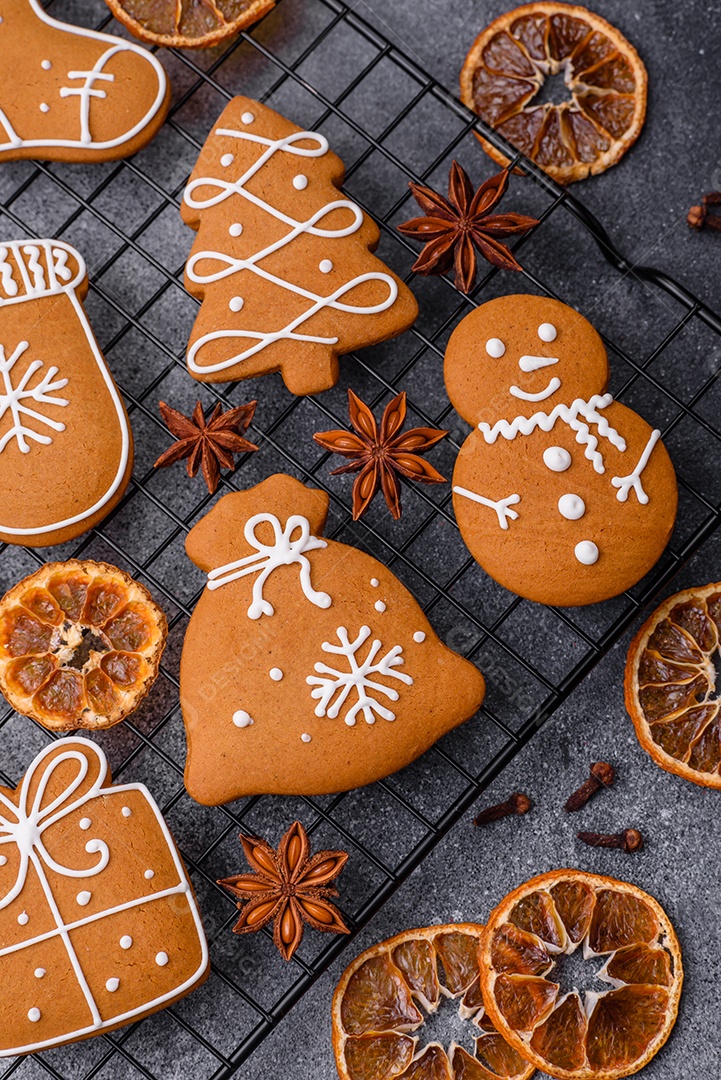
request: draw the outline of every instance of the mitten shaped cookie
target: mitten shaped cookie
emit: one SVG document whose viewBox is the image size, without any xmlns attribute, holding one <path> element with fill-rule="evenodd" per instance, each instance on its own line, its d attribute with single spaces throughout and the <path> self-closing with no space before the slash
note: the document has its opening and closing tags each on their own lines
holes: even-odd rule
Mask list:
<svg viewBox="0 0 721 1080">
<path fill-rule="evenodd" d="M 338 381 L 338 355 L 391 338 L 410 328 L 417 315 L 416 301 L 406 286 L 373 254 L 380 236 L 377 225 L 338 190 L 345 174 L 342 161 L 330 151 L 325 136 L 301 129 L 266 106 L 248 98 L 236 97 L 228 104 L 207 139 L 187 186 L 181 210 L 184 221 L 199 232 L 186 265 L 185 285 L 202 303 L 188 346 L 188 367 L 195 378 L 208 382 L 239 380 L 278 370 L 292 393 L 307 394 L 327 389 Z"/>
<path fill-rule="evenodd" d="M 588 321 L 570 307 L 554 300 L 528 294 L 493 299 L 466 317 L 452 334 L 445 356 L 445 380 L 450 399 L 461 416 L 476 427 L 462 446 L 453 474 L 454 508 L 461 533 L 472 555 L 501 585 L 533 601 L 560 606 L 584 605 L 615 596 L 640 580 L 658 560 L 670 537 L 676 517 L 677 493 L 674 469 L 657 430 L 606 392 L 609 365 L 601 338 Z"/>
<path fill-rule="evenodd" d="M 285 475 L 276 475 L 247 491 L 227 495 L 191 530 L 185 545 L 190 558 L 208 574 L 208 583 L 189 622 L 181 660 L 181 705 L 188 736 L 187 791 L 199 802 L 215 806 L 252 793 L 323 794 L 369 783 L 407 765 L 444 734 L 474 714 L 484 698 L 484 680 L 477 668 L 441 643 L 414 598 L 386 567 L 366 553 L 322 537 L 329 497 Z"/>
<path fill-rule="evenodd" d="M 150 52 L 121 38 L 63 23 L 51 17 L 38 0 L 0 0 L 0 160 L 26 158 L 75 162 L 112 160 L 129 156 L 145 146 L 161 127 L 170 104 L 170 89 L 162 65 Z"/>
<path fill-rule="evenodd" d="M 132 434 L 124 406 L 95 339 L 82 304 L 89 285 L 84 260 L 74 248 L 57 240 L 0 242 L 0 541 L 37 547 L 61 543 L 80 535 L 102 520 L 122 497 L 131 475 L 133 456 Z"/>
</svg>

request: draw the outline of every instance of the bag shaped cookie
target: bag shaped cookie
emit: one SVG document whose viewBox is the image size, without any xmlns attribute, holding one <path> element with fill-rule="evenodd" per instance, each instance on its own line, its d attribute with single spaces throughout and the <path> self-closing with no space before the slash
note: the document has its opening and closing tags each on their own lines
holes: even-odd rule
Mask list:
<svg viewBox="0 0 721 1080">
<path fill-rule="evenodd" d="M 343 162 L 331 152 L 324 135 L 303 130 L 266 106 L 248 98 L 236 97 L 228 104 L 205 143 L 185 191 L 181 211 L 184 222 L 199 231 L 186 265 L 185 287 L 203 303 L 190 336 L 187 359 L 190 373 L 201 381 L 214 382 L 243 379 L 279 370 L 289 390 L 297 395 L 315 393 L 333 386 L 338 380 L 338 355 L 397 336 L 414 324 L 418 309 L 412 293 L 373 253 L 380 237 L 378 226 L 338 190 L 344 175 Z"/>
<path fill-rule="evenodd" d="M 472 555 L 499 584 L 531 600 L 560 607 L 589 604 L 617 595 L 640 580 L 660 557 L 672 533 L 678 503 L 675 471 L 657 430 L 606 392 L 609 372 L 606 352 L 600 336 L 582 315 L 558 301 L 531 295 L 513 295 L 492 300 L 465 317 L 451 336 L 445 356 L 445 379 L 449 397 L 462 418 L 477 426 L 462 445 L 453 474 L 454 507 L 460 531 Z"/>
<path fill-rule="evenodd" d="M 38 0 L 1 0 L 0 13 L 0 161 L 25 158 L 74 162 L 112 160 L 129 156 L 147 144 L 163 124 L 170 102 L 170 89 L 162 65 L 150 52 L 124 39 L 60 22 L 49 15 Z"/>
<path fill-rule="evenodd" d="M 321 538 L 328 507 L 328 497 L 285 475 L 275 475 L 247 491 L 226 495 L 190 532 L 185 543 L 189 557 L 208 574 L 208 583 L 189 622 L 181 659 L 181 705 L 188 738 L 186 788 L 196 801 L 213 806 L 250 794 L 323 794 L 367 784 L 407 765 L 447 732 L 477 712 L 484 695 L 484 679 L 476 667 L 441 644 L 417 602 L 393 574 L 373 557 L 347 545 Z"/>
<path fill-rule="evenodd" d="M 147 789 L 141 783 L 111 786 L 105 754 L 92 742 L 75 737 L 53 742 L 38 755 L 15 791 L 0 787 L 0 991 L 4 1021 L 0 1027 L 0 1057 L 28 1053 L 109 1031 L 166 1007 L 205 981 L 208 968 L 207 946 L 193 891 L 165 821 Z"/>
<path fill-rule="evenodd" d="M 120 500 L 129 482 L 133 461 L 132 435 L 125 408 L 93 334 L 82 303 L 89 287 L 85 264 L 79 253 L 68 244 L 54 240 L 0 242 L 0 540 L 36 547 L 62 543 L 84 533 L 103 519 Z"/>
</svg>

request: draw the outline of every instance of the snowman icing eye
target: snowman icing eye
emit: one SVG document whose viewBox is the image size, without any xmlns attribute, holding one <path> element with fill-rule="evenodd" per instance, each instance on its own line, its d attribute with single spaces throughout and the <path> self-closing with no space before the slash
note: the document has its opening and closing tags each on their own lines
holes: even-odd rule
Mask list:
<svg viewBox="0 0 721 1080">
<path fill-rule="evenodd" d="M 542 323 L 538 328 L 538 336 L 540 340 L 546 343 L 553 342 L 557 336 L 557 329 L 552 323 Z"/>
<path fill-rule="evenodd" d="M 493 358 L 500 358 L 506 353 L 505 344 L 498 338 L 491 338 L 486 343 L 486 351 L 489 356 Z"/>
</svg>

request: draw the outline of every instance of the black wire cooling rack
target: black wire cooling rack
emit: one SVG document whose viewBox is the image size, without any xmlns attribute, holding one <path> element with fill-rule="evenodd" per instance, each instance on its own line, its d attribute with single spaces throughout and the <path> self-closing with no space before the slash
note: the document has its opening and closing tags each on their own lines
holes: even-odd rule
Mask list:
<svg viewBox="0 0 721 1080">
<path fill-rule="evenodd" d="M 315 847 L 345 847 L 352 857 L 341 879 L 341 906 L 355 932 L 365 924 L 612 645 L 719 523 L 721 319 L 673 280 L 650 268 L 629 265 L 584 206 L 514 151 L 340 0 L 283 0 L 261 24 L 229 45 L 204 53 L 162 53 L 175 90 L 169 120 L 152 144 L 130 161 L 89 167 L 23 162 L 1 166 L 2 237 L 55 236 L 74 243 L 87 259 L 91 284 L 87 309 L 132 417 L 137 463 L 129 492 L 109 518 L 81 540 L 47 552 L 0 545 L 0 584 L 6 589 L 47 558 L 106 558 L 145 582 L 169 615 L 170 641 L 158 683 L 132 719 L 100 737 L 117 779 L 145 781 L 159 800 L 194 880 L 211 947 L 212 972 L 205 986 L 163 1013 L 107 1036 L 1 1065 L 1 1077 L 223 1079 L 234 1074 L 329 964 L 353 940 L 308 933 L 291 964 L 283 965 L 268 934 L 233 937 L 234 905 L 214 882 L 244 865 L 237 832 L 261 832 L 275 842 L 295 816 L 304 821 Z M 282 469 L 330 493 L 330 535 L 374 552 L 416 593 L 443 639 L 478 664 L 488 681 L 483 711 L 403 772 L 362 790 L 324 798 L 253 797 L 212 811 L 192 803 L 181 784 L 185 745 L 178 703 L 178 661 L 185 626 L 204 581 L 183 553 L 184 535 L 214 501 L 179 468 L 154 473 L 151 462 L 169 443 L 156 406 L 161 397 L 186 410 L 197 399 L 238 403 L 256 396 L 260 402 L 251 436 L 261 448 L 225 478 L 217 497 Z M 485 576 L 465 550 L 452 517 L 450 487 L 404 489 L 404 518 L 394 524 L 380 503 L 358 524 L 351 522 L 348 484 L 330 477 L 327 457 L 311 439 L 312 432 L 346 424 L 345 388 L 351 385 L 378 410 L 398 390 L 407 389 L 412 420 L 452 429 L 432 459 L 450 477 L 453 457 L 467 431 L 447 403 L 442 380 L 443 349 L 453 327 L 478 302 L 511 290 L 549 294 L 577 306 L 601 331 L 611 356 L 613 393 L 661 428 L 679 475 L 680 505 L 677 529 L 660 563 L 637 587 L 613 601 L 580 610 L 547 609 L 516 598 Z M 185 371 L 184 349 L 197 306 L 181 286 L 191 236 L 177 213 L 184 184 L 209 128 L 235 92 L 258 97 L 306 128 L 321 129 L 347 164 L 346 189 L 381 225 L 380 256 L 412 284 L 422 310 L 417 325 L 402 338 L 343 360 L 340 386 L 316 398 L 293 399 L 276 376 L 222 388 L 194 383 Z M 505 204 L 541 220 L 534 233 L 515 244 L 525 268 L 522 277 L 488 269 L 468 298 L 447 280 L 412 278 L 413 247 L 394 228 L 416 212 L 406 181 L 417 178 L 444 191 L 451 159 L 461 159 L 477 183 L 496 170 L 472 136 L 475 129 L 522 164 L 525 175 L 514 175 Z M 4 707 L 1 780 L 14 785 L 49 734 Z M 101 0 L 54 0 L 53 15 L 118 33 Z"/>
</svg>

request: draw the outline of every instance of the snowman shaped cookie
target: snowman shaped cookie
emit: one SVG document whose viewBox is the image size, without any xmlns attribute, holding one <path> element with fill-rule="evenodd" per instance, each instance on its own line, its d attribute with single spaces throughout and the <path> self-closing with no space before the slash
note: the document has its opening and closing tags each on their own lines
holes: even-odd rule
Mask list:
<svg viewBox="0 0 721 1080">
<path fill-rule="evenodd" d="M 461 533 L 473 556 L 493 578 L 517 594 L 541 603 L 565 606 L 590 604 L 616 595 L 639 581 L 658 560 L 672 533 L 677 505 L 676 474 L 658 431 L 607 392 L 608 361 L 601 337 L 582 315 L 558 301 L 531 295 L 511 295 L 492 300 L 468 315 L 451 335 L 445 358 L 445 378 L 449 397 L 462 417 L 475 426 L 458 455 L 453 478 L 454 508 Z"/>
</svg>

